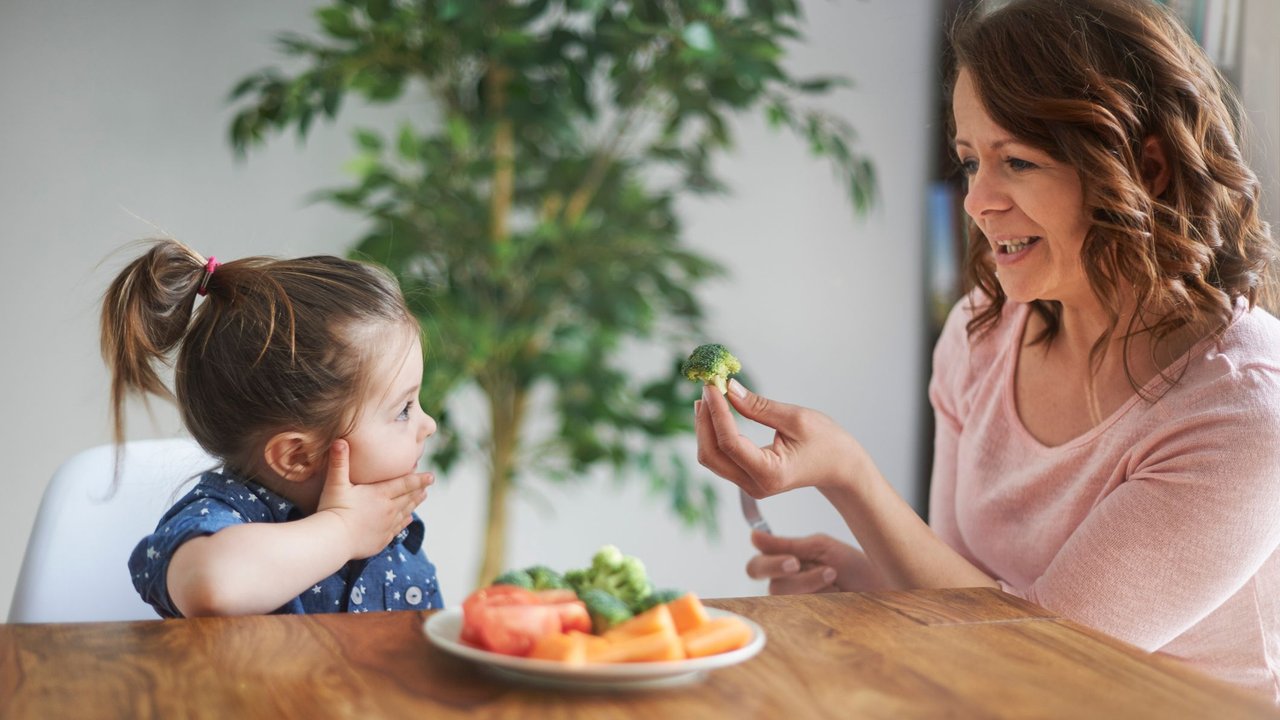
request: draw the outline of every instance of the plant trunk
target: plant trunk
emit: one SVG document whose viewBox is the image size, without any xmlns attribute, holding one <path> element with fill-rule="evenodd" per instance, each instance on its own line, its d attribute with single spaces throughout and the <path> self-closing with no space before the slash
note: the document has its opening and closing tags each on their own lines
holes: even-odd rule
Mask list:
<svg viewBox="0 0 1280 720">
<path fill-rule="evenodd" d="M 483 552 L 476 587 L 483 587 L 505 569 L 509 495 L 512 487 L 514 464 L 519 444 L 519 435 L 525 409 L 526 393 L 508 376 L 486 388 L 491 410 L 491 444 L 489 490 Z"/>
<path fill-rule="evenodd" d="M 506 93 L 511 71 L 501 65 L 491 68 L 486 78 L 490 99 L 489 112 L 496 122 L 493 144 L 494 171 L 490 202 L 491 239 L 496 247 L 508 242 L 510 212 L 513 200 L 515 146 L 513 121 L 505 115 Z"/>
</svg>

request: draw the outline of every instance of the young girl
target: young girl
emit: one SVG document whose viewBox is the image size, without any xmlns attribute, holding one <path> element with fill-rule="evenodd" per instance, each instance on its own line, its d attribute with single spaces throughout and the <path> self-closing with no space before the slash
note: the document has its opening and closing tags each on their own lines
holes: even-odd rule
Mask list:
<svg viewBox="0 0 1280 720">
<path fill-rule="evenodd" d="M 205 472 L 195 487 L 162 517 L 155 533 L 139 542 L 128 565 L 139 594 L 164 617 L 442 608 L 435 569 L 422 550 L 424 524 L 413 512 L 435 478 L 414 469 L 437 423 L 418 406 L 423 364 L 419 328 L 393 279 L 373 266 L 324 255 L 290 260 L 256 257 L 220 264 L 172 240 L 159 240 L 118 275 L 104 296 L 101 347 L 111 371 L 111 409 L 117 444 L 124 436 L 122 404 L 129 391 L 175 398 L 185 425 L 199 444 L 222 463 L 221 470 Z M 172 395 L 156 371 L 176 351 Z"/>
</svg>

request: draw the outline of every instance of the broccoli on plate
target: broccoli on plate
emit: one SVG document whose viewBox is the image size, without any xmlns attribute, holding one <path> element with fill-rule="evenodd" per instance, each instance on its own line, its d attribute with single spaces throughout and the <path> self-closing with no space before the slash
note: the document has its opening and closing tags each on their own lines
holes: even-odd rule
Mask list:
<svg viewBox="0 0 1280 720">
<path fill-rule="evenodd" d="M 524 570 L 531 578 L 533 589 L 537 590 L 558 589 L 570 589 L 570 585 L 565 580 L 561 574 L 554 570 L 544 565 L 536 565 L 528 567 Z"/>
<path fill-rule="evenodd" d="M 585 592 L 592 589 L 602 590 L 616 597 L 628 607 L 634 610 L 650 595 L 653 589 L 642 562 L 637 558 L 623 554 L 615 545 L 605 545 L 593 557 L 590 567 L 566 571 L 563 578 L 582 598 Z"/>
<path fill-rule="evenodd" d="M 498 576 L 492 581 L 491 585 L 509 585 L 516 586 L 531 590 L 535 589 L 535 583 L 529 572 L 525 570 L 516 569 L 512 569 L 504 572 Z"/>
<path fill-rule="evenodd" d="M 635 608 L 636 614 L 646 611 L 652 608 L 675 600 L 684 595 L 687 591 L 670 588 L 664 588 L 653 592 Z"/>
<path fill-rule="evenodd" d="M 580 594 L 579 598 L 584 604 L 591 619 L 593 632 L 599 634 L 631 618 L 633 614 L 627 605 L 616 596 L 604 590 L 597 588 L 590 588 Z"/>
</svg>

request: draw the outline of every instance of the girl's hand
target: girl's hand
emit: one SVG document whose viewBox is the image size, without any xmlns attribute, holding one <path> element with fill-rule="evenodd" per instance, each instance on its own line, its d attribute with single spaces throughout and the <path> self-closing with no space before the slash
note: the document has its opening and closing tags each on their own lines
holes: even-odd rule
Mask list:
<svg viewBox="0 0 1280 720">
<path fill-rule="evenodd" d="M 432 473 L 413 473 L 383 481 L 353 486 L 349 477 L 349 444 L 344 440 L 335 440 L 331 449 L 325 485 L 321 492 L 316 513 L 329 512 L 339 517 L 346 532 L 346 539 L 351 559 L 361 559 L 369 557 L 384 549 L 411 521 L 411 514 L 427 495 L 426 488 L 435 481 Z"/>
<path fill-rule="evenodd" d="M 762 498 L 805 486 L 823 487 L 837 484 L 842 476 L 863 471 L 863 466 L 869 461 L 858 442 L 825 414 L 803 407 L 772 401 L 748 391 L 735 380 L 731 380 L 727 397 L 710 387 L 704 387 L 703 398 L 696 403 L 695 418 L 699 463 L 736 484 L 753 497 Z M 766 447 L 757 447 L 739 432 L 729 402 L 741 415 L 776 430 L 773 442 Z"/>
<path fill-rule="evenodd" d="M 782 537 L 756 531 L 751 536 L 752 544 L 762 552 L 749 560 L 746 568 L 749 578 L 769 580 L 769 592 L 773 595 L 844 591 L 868 591 L 887 587 L 862 551 L 825 534 L 817 534 L 799 538 Z"/>
</svg>

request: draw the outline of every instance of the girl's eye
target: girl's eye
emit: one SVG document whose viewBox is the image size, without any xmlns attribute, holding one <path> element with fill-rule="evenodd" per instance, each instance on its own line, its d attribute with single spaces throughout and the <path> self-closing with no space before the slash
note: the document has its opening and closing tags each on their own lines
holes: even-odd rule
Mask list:
<svg viewBox="0 0 1280 720">
<path fill-rule="evenodd" d="M 407 420 L 411 409 L 413 404 L 413 400 L 409 400 L 397 416 L 397 420 Z"/>
</svg>

